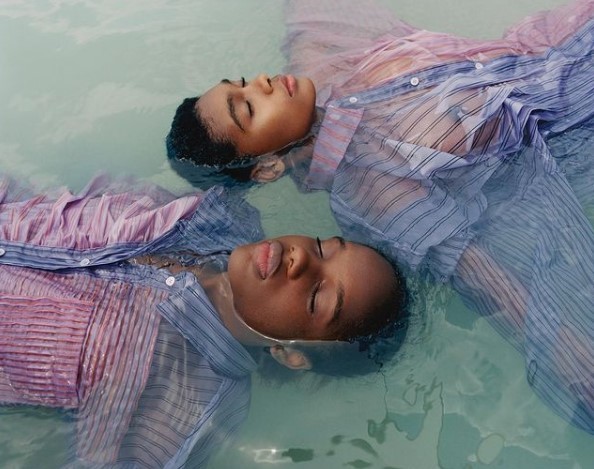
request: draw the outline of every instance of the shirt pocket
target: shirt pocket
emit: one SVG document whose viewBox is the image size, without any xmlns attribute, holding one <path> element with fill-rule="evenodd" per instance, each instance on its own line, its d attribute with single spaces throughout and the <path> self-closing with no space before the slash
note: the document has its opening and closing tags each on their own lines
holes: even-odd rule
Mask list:
<svg viewBox="0 0 594 469">
<path fill-rule="evenodd" d="M 0 403 L 40 405 L 67 408 L 76 408 L 79 402 L 78 389 L 78 378 L 81 353 L 92 309 L 92 303 L 74 298 L 51 296 L 36 296 L 12 295 L 3 293 L 0 298 Z"/>
</svg>

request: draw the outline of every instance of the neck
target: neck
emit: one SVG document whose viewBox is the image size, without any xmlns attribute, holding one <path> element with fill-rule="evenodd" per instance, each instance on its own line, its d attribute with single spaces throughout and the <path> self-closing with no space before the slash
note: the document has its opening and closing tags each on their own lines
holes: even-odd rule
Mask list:
<svg viewBox="0 0 594 469">
<path fill-rule="evenodd" d="M 221 320 L 225 326 L 234 337 L 237 340 L 244 345 L 249 346 L 270 346 L 279 344 L 278 340 L 265 336 L 249 326 L 236 313 L 233 301 L 233 296 L 227 273 L 225 272 L 210 274 L 202 272 L 198 279 L 201 285 L 218 313 Z"/>
</svg>

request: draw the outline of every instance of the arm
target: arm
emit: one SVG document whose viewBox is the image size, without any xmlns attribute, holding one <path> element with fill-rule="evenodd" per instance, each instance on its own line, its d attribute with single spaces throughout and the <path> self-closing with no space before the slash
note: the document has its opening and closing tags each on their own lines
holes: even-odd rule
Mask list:
<svg viewBox="0 0 594 469">
<path fill-rule="evenodd" d="M 530 293 L 510 272 L 506 272 L 490 255 L 472 244 L 461 257 L 457 271 L 459 278 L 457 289 L 466 300 L 470 299 L 481 314 L 486 314 L 492 325 L 520 350 L 526 362 L 526 378 L 533 389 L 553 410 L 576 425 L 591 432 L 594 428 L 594 396 L 592 391 L 594 383 L 594 349 L 591 338 L 591 325 L 575 319 L 584 315 L 579 315 L 581 299 L 573 303 L 556 292 L 554 287 L 544 292 L 533 293 L 539 298 L 532 298 Z M 576 291 L 570 294 L 571 298 L 579 297 L 582 292 Z"/>
<path fill-rule="evenodd" d="M 350 0 L 287 0 L 284 13 L 287 27 L 287 38 L 284 47 L 290 61 L 312 60 L 311 53 L 318 58 L 325 52 L 335 53 L 341 51 L 345 51 L 370 45 L 378 37 L 388 32 L 400 36 L 409 35 L 417 29 L 396 18 L 394 10 L 380 5 L 375 0 L 359 0 L 355 2 Z"/>
<path fill-rule="evenodd" d="M 500 312 L 503 323 L 513 335 L 519 334 L 523 327 L 526 304 L 529 294 L 522 284 L 508 272 L 504 271 L 490 255 L 472 243 L 463 253 L 459 261 L 456 272 L 462 284 L 457 287 L 464 297 L 468 297 L 469 293 L 475 296 L 481 296 Z"/>
<path fill-rule="evenodd" d="M 541 11 L 527 17 L 511 27 L 504 33 L 504 38 L 511 43 L 516 44 L 518 48 L 526 53 L 540 53 L 550 47 L 554 47 L 559 45 L 594 17 L 594 3 L 590 0 L 574 0 L 574 1 L 557 7 L 551 10 Z"/>
<path fill-rule="evenodd" d="M 368 48 L 374 47 L 377 37 L 390 32 L 395 38 L 409 35 L 417 29 L 397 19 L 393 10 L 382 6 L 371 0 L 352 1 L 348 0 L 288 0 L 285 9 L 285 17 L 287 32 L 282 48 L 288 63 L 286 72 L 311 77 L 319 90 L 327 83 L 335 83 L 345 65 L 341 53 L 361 52 Z"/>
</svg>

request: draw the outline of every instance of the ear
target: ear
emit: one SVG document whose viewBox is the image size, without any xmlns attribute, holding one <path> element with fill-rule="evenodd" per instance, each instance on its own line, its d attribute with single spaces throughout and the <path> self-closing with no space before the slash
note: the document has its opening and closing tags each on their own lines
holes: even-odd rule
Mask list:
<svg viewBox="0 0 594 469">
<path fill-rule="evenodd" d="M 275 154 L 270 154 L 259 157 L 250 174 L 250 178 L 254 181 L 261 183 L 271 182 L 276 180 L 284 174 L 286 166 L 282 158 Z"/>
<path fill-rule="evenodd" d="M 270 354 L 279 363 L 293 370 L 308 370 L 312 368 L 311 362 L 305 354 L 301 351 L 293 348 L 280 346 L 281 345 L 275 345 L 270 348 Z"/>
</svg>

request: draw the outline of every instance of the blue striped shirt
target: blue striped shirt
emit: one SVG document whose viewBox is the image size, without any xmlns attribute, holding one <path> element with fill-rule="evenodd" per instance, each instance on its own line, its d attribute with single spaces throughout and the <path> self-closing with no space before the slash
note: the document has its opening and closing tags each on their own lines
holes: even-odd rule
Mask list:
<svg viewBox="0 0 594 469">
<path fill-rule="evenodd" d="M 403 23 L 371 2 L 326 1 L 288 1 L 288 35 L 285 47 L 289 60 L 288 71 L 312 77 L 319 93 L 320 119 L 305 188 L 330 190 L 332 211 L 347 238 L 380 246 L 411 271 L 427 271 L 442 281 L 450 280 L 467 301 L 494 324 L 525 356 L 528 383 L 556 412 L 583 429 L 594 433 L 594 233 L 583 208 L 593 200 L 591 150 L 594 139 L 594 1 L 582 0 L 550 12 L 539 13 L 511 29 L 500 41 L 476 41 L 419 30 Z"/>
</svg>

